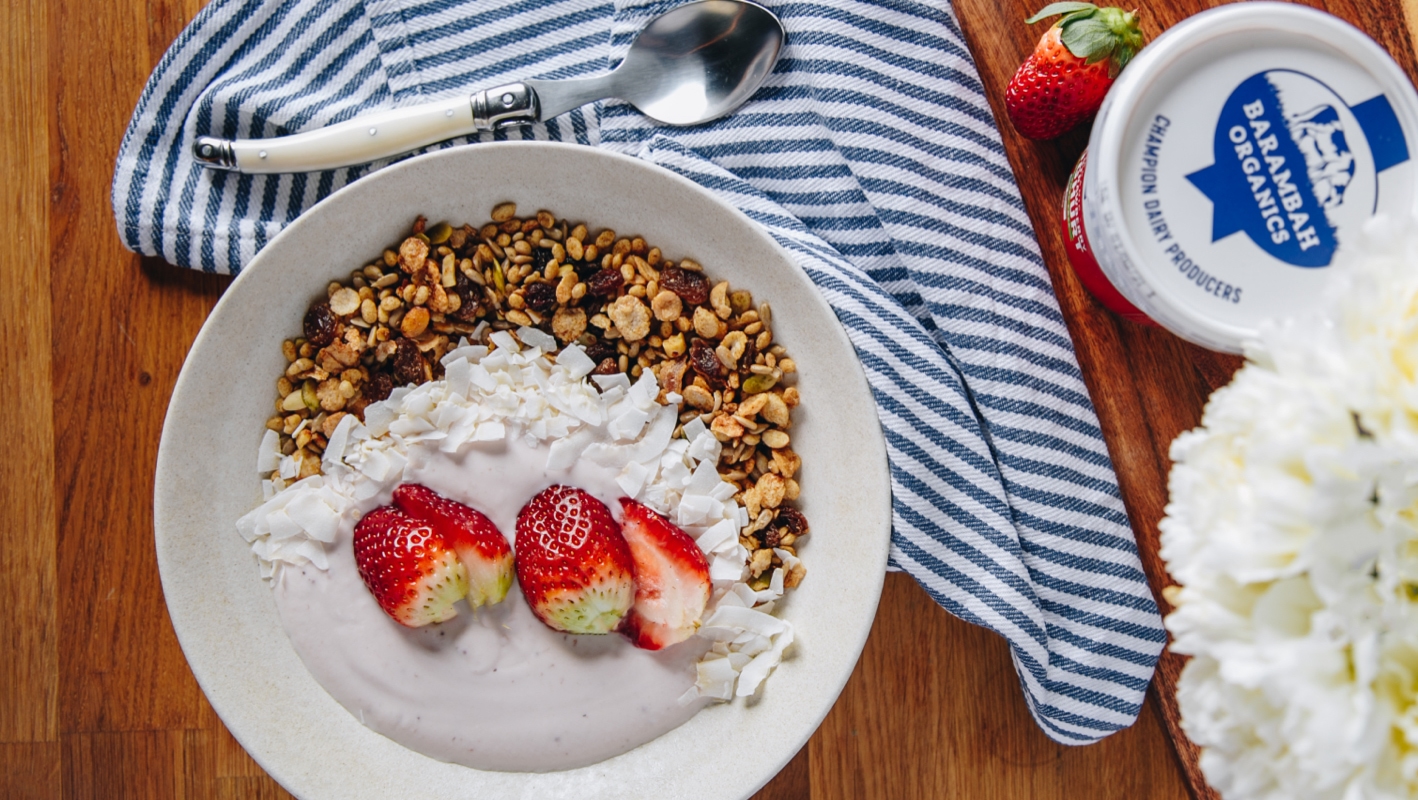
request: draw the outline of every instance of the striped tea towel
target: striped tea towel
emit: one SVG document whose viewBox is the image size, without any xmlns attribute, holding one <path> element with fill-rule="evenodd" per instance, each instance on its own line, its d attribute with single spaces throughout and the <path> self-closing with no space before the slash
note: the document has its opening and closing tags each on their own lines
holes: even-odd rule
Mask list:
<svg viewBox="0 0 1418 800">
<path fill-rule="evenodd" d="M 619 101 L 596 104 L 529 128 L 475 138 L 571 141 L 638 155 L 709 187 L 764 226 L 815 281 L 849 333 L 871 382 L 888 447 L 893 489 L 893 565 L 910 573 L 945 609 L 1006 637 L 1031 711 L 1046 734 L 1063 743 L 1090 743 L 1134 721 L 1165 636 L 1138 557 L 1101 433 L 977 74 L 949 7 L 910 0 L 826 0 L 768 3 L 788 27 L 789 41 L 776 71 L 753 100 L 727 119 L 692 129 L 659 127 Z M 194 136 L 265 137 L 306 130 L 374 109 L 454 96 L 516 78 L 581 76 L 613 66 L 644 21 L 677 2 L 559 0 L 213 0 L 163 57 L 141 98 L 118 158 L 112 204 L 128 247 L 207 271 L 236 272 L 277 232 L 317 200 L 384 163 L 308 175 L 244 176 L 202 170 L 187 155 Z"/>
</svg>

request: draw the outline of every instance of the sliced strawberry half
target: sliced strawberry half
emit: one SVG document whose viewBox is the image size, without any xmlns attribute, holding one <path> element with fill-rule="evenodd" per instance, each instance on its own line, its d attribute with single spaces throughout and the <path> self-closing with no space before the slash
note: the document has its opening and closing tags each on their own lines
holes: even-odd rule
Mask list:
<svg viewBox="0 0 1418 800">
<path fill-rule="evenodd" d="M 706 557 L 692 538 L 657 512 L 629 498 L 620 499 L 624 512 L 621 530 L 634 562 L 636 594 L 635 601 L 622 630 L 638 647 L 656 651 L 692 637 L 699 626 L 711 592 L 709 569 Z"/>
<path fill-rule="evenodd" d="M 430 524 L 420 521 L 391 505 L 367 513 L 356 525 L 353 540 L 356 561 L 361 577 L 385 612 L 405 626 L 418 627 L 456 617 L 455 603 L 468 593 L 467 571 L 454 552 Z"/>
<path fill-rule="evenodd" d="M 608 508 L 585 491 L 572 487 L 557 485 L 538 493 L 519 513 L 516 528 L 515 568 L 522 591 L 536 616 L 553 629 L 569 633 L 602 634 L 616 630 L 635 600 L 633 564 L 629 550 Z"/>
<path fill-rule="evenodd" d="M 393 503 L 408 515 L 428 523 L 455 552 L 467 571 L 469 587 L 466 599 L 471 608 L 500 602 L 505 598 L 513 579 L 513 555 L 507 539 L 487 517 L 473 508 L 444 497 L 426 487 L 416 484 L 401 484 L 393 493 Z"/>
</svg>

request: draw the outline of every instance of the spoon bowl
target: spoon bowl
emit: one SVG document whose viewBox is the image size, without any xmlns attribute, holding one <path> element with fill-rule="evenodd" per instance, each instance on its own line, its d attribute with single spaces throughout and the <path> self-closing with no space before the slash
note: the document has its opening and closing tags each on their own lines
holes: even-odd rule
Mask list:
<svg viewBox="0 0 1418 800">
<path fill-rule="evenodd" d="M 785 37 L 781 22 L 761 6 L 730 0 L 700 0 L 677 8 L 651 21 L 635 40 L 619 68 L 615 72 L 615 96 L 628 101 L 646 115 L 661 122 L 678 126 L 694 125 L 720 118 L 736 109 L 754 93 L 773 68 Z"/>
<path fill-rule="evenodd" d="M 632 43 L 620 65 L 611 72 L 592 77 L 556 80 L 532 79 L 479 91 L 467 96 L 384 111 L 299 134 L 268 139 L 232 140 L 200 135 L 193 144 L 193 157 L 204 166 L 248 173 L 282 173 L 327 170 L 386 158 L 459 136 L 545 120 L 597 100 L 613 97 L 624 99 L 653 120 L 673 126 L 689 126 L 718 119 L 734 111 L 758 89 L 774 67 L 787 35 L 780 21 L 768 10 L 746 0 L 695 0 L 653 18 Z"/>
</svg>

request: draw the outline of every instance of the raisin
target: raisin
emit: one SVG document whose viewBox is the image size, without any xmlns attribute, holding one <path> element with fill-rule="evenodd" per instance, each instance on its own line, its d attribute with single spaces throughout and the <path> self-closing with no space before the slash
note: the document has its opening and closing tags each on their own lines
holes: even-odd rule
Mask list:
<svg viewBox="0 0 1418 800">
<path fill-rule="evenodd" d="M 619 269 L 605 268 L 586 279 L 587 291 L 589 295 L 601 298 L 607 298 L 614 297 L 624 285 L 624 280 Z"/>
<path fill-rule="evenodd" d="M 324 302 L 311 306 L 305 317 L 303 326 L 306 339 L 315 347 L 322 348 L 332 343 L 338 334 L 339 323 L 328 303 Z"/>
<path fill-rule="evenodd" d="M 613 346 L 599 341 L 588 346 L 586 349 L 587 356 L 598 363 L 608 359 L 614 359 L 617 354 L 617 349 Z"/>
<path fill-rule="evenodd" d="M 696 338 L 691 342 L 689 361 L 694 370 L 712 384 L 717 385 L 722 384 L 724 367 L 716 353 L 714 345 L 701 338 Z"/>
<path fill-rule="evenodd" d="M 479 286 L 473 285 L 469 281 L 469 287 L 465 289 L 455 289 L 455 293 L 461 298 L 461 304 L 457 310 L 449 313 L 448 316 L 461 322 L 472 323 L 476 322 L 483 310 L 482 305 L 482 292 Z"/>
<path fill-rule="evenodd" d="M 526 286 L 523 292 L 526 305 L 541 314 L 545 314 L 553 308 L 556 302 L 556 290 L 550 283 L 538 282 Z"/>
<path fill-rule="evenodd" d="M 759 352 L 757 347 L 755 338 L 749 337 L 746 343 L 743 355 L 739 359 L 740 370 L 747 371 L 755 362 Z"/>
<path fill-rule="evenodd" d="M 424 382 L 426 378 L 426 362 L 419 350 L 417 344 L 408 338 L 400 337 L 396 342 L 396 351 L 393 358 L 393 377 L 400 384 L 418 384 Z"/>
<path fill-rule="evenodd" d="M 763 542 L 765 547 L 774 548 L 778 547 L 781 543 L 782 535 L 787 531 L 777 528 L 773 528 L 763 532 Z"/>
<path fill-rule="evenodd" d="M 619 373 L 620 371 L 617 359 L 613 357 L 607 357 L 600 362 L 592 374 L 599 375 L 611 375 Z"/>
<path fill-rule="evenodd" d="M 692 306 L 702 305 L 708 300 L 711 288 L 708 278 L 701 274 L 673 267 L 661 270 L 659 283 L 662 288 L 667 289 L 677 295 L 686 303 Z"/>
<path fill-rule="evenodd" d="M 533 267 L 540 272 L 544 271 L 546 266 L 552 259 L 553 254 L 551 249 L 538 246 L 534 246 L 531 253 Z"/>
<path fill-rule="evenodd" d="M 393 381 L 388 373 L 375 372 L 363 386 L 362 391 L 364 398 L 371 402 L 378 402 L 387 399 L 393 389 Z"/>
<path fill-rule="evenodd" d="M 773 521 L 772 526 L 776 528 L 780 527 L 786 530 L 783 532 L 791 533 L 798 537 L 808 533 L 809 526 L 805 516 L 795 508 L 788 506 L 784 506 L 779 509 L 779 515 Z"/>
</svg>

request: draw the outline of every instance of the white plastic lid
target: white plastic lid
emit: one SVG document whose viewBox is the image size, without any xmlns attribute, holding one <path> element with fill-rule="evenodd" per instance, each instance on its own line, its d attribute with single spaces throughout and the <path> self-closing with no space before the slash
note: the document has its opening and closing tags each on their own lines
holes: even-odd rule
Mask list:
<svg viewBox="0 0 1418 800">
<path fill-rule="evenodd" d="M 1111 89 L 1095 121 L 1089 145 L 1087 226 L 1101 268 L 1120 291 L 1151 318 L 1184 338 L 1213 349 L 1237 352 L 1263 320 L 1299 312 L 1319 302 L 1336 247 L 1376 212 L 1408 216 L 1416 206 L 1414 133 L 1418 131 L 1418 95 L 1400 68 L 1374 41 L 1352 26 L 1326 13 L 1286 3 L 1254 2 L 1213 9 L 1184 20 L 1143 49 Z"/>
</svg>

